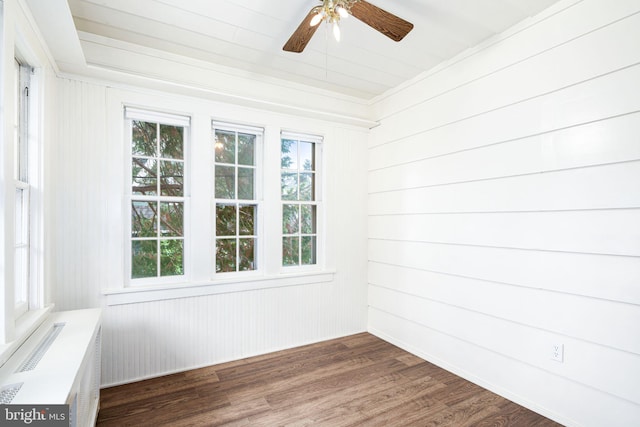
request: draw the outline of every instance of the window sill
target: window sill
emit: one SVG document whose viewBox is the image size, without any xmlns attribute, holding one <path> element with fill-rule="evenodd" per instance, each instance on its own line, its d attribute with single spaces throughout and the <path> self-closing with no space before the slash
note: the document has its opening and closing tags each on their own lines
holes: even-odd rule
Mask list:
<svg viewBox="0 0 640 427">
<path fill-rule="evenodd" d="M 35 330 L 40 326 L 47 316 L 53 309 L 53 304 L 44 308 L 28 311 L 17 319 L 15 326 L 15 335 L 16 339 L 6 344 L 0 344 L 0 366 L 2 366 L 20 347 Z"/>
<path fill-rule="evenodd" d="M 138 287 L 132 287 L 104 290 L 102 294 L 106 296 L 106 304 L 110 306 L 194 297 L 248 291 L 263 289 L 293 286 L 313 284 L 333 281 L 335 271 L 315 271 L 310 272 L 272 276 L 265 276 L 229 279 L 214 282 L 194 283 L 187 283 Z"/>
</svg>

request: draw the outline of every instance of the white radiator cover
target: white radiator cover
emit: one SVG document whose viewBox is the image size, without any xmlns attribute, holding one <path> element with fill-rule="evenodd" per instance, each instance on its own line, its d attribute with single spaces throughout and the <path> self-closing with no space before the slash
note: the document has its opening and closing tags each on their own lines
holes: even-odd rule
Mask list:
<svg viewBox="0 0 640 427">
<path fill-rule="evenodd" d="M 95 424 L 99 406 L 100 364 L 101 360 L 101 309 L 87 309 L 54 313 L 50 315 L 0 369 L 0 390 L 18 389 L 15 393 L 8 393 L 10 401 L 2 402 L 19 405 L 70 404 L 70 425 L 83 427 Z M 34 360 L 28 370 L 21 369 L 29 358 Z M 50 336 L 56 326 L 56 336 Z"/>
</svg>

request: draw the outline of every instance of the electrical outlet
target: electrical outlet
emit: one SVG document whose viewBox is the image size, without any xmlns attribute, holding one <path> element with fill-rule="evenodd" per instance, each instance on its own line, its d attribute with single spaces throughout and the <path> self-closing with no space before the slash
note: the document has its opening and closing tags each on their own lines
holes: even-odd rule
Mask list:
<svg viewBox="0 0 640 427">
<path fill-rule="evenodd" d="M 564 345 L 562 344 L 553 344 L 552 346 L 551 359 L 558 362 L 562 363 L 564 358 Z"/>
</svg>

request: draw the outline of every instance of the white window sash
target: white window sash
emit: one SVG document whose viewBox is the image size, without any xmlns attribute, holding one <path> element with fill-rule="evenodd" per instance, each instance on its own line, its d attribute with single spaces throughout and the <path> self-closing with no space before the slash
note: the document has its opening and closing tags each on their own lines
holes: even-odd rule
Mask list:
<svg viewBox="0 0 640 427">
<path fill-rule="evenodd" d="M 190 116 L 155 111 L 146 109 L 124 106 L 124 117 L 127 122 L 125 139 L 129 146 L 126 158 L 126 169 L 128 178 L 124 180 L 125 184 L 126 203 L 125 222 L 125 240 L 127 247 L 124 252 L 126 257 L 124 263 L 126 282 L 131 287 L 163 284 L 180 283 L 188 282 L 190 271 L 190 229 L 189 176 L 189 163 L 188 159 L 190 151 L 189 146 L 191 135 L 190 130 L 191 120 Z M 161 253 L 157 253 L 157 275 L 152 277 L 132 278 L 132 241 L 152 240 L 159 242 L 166 239 L 157 236 L 146 239 L 139 238 L 133 239 L 131 235 L 131 206 L 134 201 L 149 201 L 161 203 L 166 202 L 176 202 L 183 203 L 183 235 L 167 238 L 171 240 L 181 240 L 183 244 L 183 275 L 162 276 L 160 271 Z M 133 195 L 131 178 L 132 174 L 132 128 L 132 121 L 143 121 L 184 128 L 184 136 L 183 159 L 172 159 L 160 157 L 160 152 L 154 159 L 160 161 L 164 160 L 183 163 L 183 196 L 163 196 L 159 194 L 154 196 L 144 195 Z M 144 156 L 135 156 L 144 158 Z"/>
<path fill-rule="evenodd" d="M 238 271 L 239 265 L 236 265 L 236 271 L 224 272 L 216 272 L 216 265 L 217 261 L 214 249 L 213 269 L 213 280 L 238 276 L 239 277 L 262 274 L 264 270 L 264 232 L 262 225 L 264 216 L 263 189 L 263 153 L 264 127 L 213 120 L 211 124 L 211 131 L 214 139 L 216 131 L 225 131 L 256 135 L 255 160 L 253 165 L 239 165 L 236 158 L 236 163 L 219 163 L 215 161 L 215 150 L 212 161 L 215 181 L 215 165 L 234 167 L 249 168 L 254 171 L 254 199 L 238 199 L 239 190 L 237 179 L 235 191 L 236 198 L 232 199 L 215 198 L 215 185 L 212 186 L 213 210 L 213 222 L 212 226 L 213 238 L 213 247 L 215 248 L 219 239 L 232 238 L 236 240 L 236 263 L 239 261 L 239 239 L 251 238 L 255 240 L 255 261 L 257 265 L 252 270 Z M 215 213 L 218 204 L 235 205 L 237 210 L 241 205 L 256 206 L 257 213 L 254 235 L 239 235 L 239 220 L 236 224 L 236 236 L 217 236 Z"/>
</svg>

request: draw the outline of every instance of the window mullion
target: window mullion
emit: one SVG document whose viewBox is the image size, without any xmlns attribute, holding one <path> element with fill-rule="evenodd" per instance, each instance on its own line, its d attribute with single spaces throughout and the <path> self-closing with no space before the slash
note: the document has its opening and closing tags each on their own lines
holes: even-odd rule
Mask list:
<svg viewBox="0 0 640 427">
<path fill-rule="evenodd" d="M 158 237 L 156 240 L 156 249 L 157 253 L 156 260 L 157 277 L 161 277 L 162 276 L 161 267 L 161 247 L 160 240 Z"/>
<path fill-rule="evenodd" d="M 299 252 L 298 257 L 299 264 L 297 265 L 302 265 L 302 208 L 301 210 L 302 205 L 299 201 L 298 206 L 298 237 L 297 235 L 298 243 L 298 248 Z"/>
<path fill-rule="evenodd" d="M 160 123 L 156 123 L 156 187 L 156 229 L 156 248 L 157 254 L 156 259 L 157 267 L 157 276 L 162 277 L 161 264 L 161 259 L 162 255 L 161 250 L 161 201 L 161 179 L 162 175 L 161 170 L 161 163 L 160 156 L 161 158 L 160 141 Z"/>
<path fill-rule="evenodd" d="M 235 196 L 236 200 L 235 205 L 235 241 L 236 243 L 235 248 L 235 270 L 236 272 L 240 271 L 240 215 L 239 192 L 240 189 L 239 182 L 239 134 L 236 130 L 234 134 L 235 143 L 234 144 L 234 176 Z"/>
</svg>

